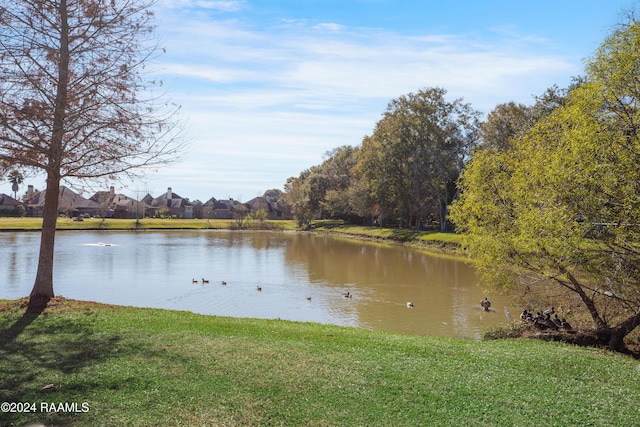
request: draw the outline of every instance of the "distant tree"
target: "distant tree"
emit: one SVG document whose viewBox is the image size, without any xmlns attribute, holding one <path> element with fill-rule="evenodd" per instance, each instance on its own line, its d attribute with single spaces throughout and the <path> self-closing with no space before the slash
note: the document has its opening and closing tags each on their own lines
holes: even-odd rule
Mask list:
<svg viewBox="0 0 640 427">
<path fill-rule="evenodd" d="M 297 221 L 298 227 L 309 229 L 311 228 L 312 221 L 316 215 L 318 207 L 312 200 L 312 192 L 307 179 L 311 173 L 310 170 L 305 170 L 297 177 L 290 177 L 287 181 L 284 187 L 285 191 L 280 199 L 291 211 Z"/>
<path fill-rule="evenodd" d="M 357 217 L 360 217 L 365 225 L 372 224 L 372 219 L 375 204 L 372 198 L 370 189 L 365 179 L 358 175 L 357 167 L 353 169 L 354 175 L 348 188 L 346 194 L 348 201 L 350 212 Z"/>
<path fill-rule="evenodd" d="M 234 203 L 231 208 L 232 214 L 238 228 L 242 228 L 244 223 L 245 219 L 250 218 L 250 210 L 244 204 L 240 203 Z"/>
<path fill-rule="evenodd" d="M 17 197 L 17 193 L 19 189 L 19 183 L 20 185 L 23 181 L 23 176 L 19 171 L 15 170 L 14 170 L 9 173 L 9 180 L 12 184 L 12 190 L 14 193 L 14 199 L 18 198 Z"/>
<path fill-rule="evenodd" d="M 268 214 L 266 210 L 262 208 L 259 208 L 253 215 L 253 219 L 259 222 L 260 226 L 263 227 L 265 222 L 268 218 Z"/>
<path fill-rule="evenodd" d="M 279 189 L 269 189 L 264 192 L 263 197 L 270 203 L 277 203 L 282 195 L 284 193 Z"/>
<path fill-rule="evenodd" d="M 357 159 L 359 148 L 350 146 L 341 146 L 330 151 L 325 154 L 325 159 L 319 167 L 321 178 L 324 182 L 323 188 L 324 192 L 321 203 L 321 208 L 329 217 L 343 219 L 347 219 L 354 214 L 349 195 L 349 189 L 352 184 L 354 174 L 353 169 L 357 163 Z"/>
<path fill-rule="evenodd" d="M 537 283 L 553 283 L 580 301 L 585 313 L 592 319 L 594 327 L 593 343 L 624 350 L 624 338 L 640 325 L 640 138 L 640 25 L 634 20 L 614 31 L 587 64 L 587 77 L 564 97 L 562 103 L 540 118 L 531 129 L 515 141 L 512 151 L 482 150 L 473 157 L 461 180 L 461 199 L 452 206 L 451 218 L 465 233 L 465 243 L 477 264 L 484 283 L 500 286 L 533 286 Z"/>
<path fill-rule="evenodd" d="M 512 140 L 525 134 L 536 122 L 552 113 L 556 109 L 565 105 L 568 93 L 585 82 L 583 77 L 574 77 L 568 88 L 559 88 L 556 84 L 547 89 L 540 95 L 535 97 L 535 105 L 529 106 L 512 102 L 500 104 L 489 113 L 486 120 L 480 124 L 480 137 L 483 147 L 495 148 L 502 151 L 510 149 Z"/>
<path fill-rule="evenodd" d="M 488 115 L 486 120 L 480 126 L 480 138 L 484 147 L 492 147 L 501 150 L 508 150 L 511 146 L 511 141 L 516 137 L 520 136 L 527 130 L 532 119 L 532 107 L 528 107 L 522 104 L 517 104 L 513 102 L 497 105 Z"/>
<path fill-rule="evenodd" d="M 439 88 L 428 88 L 391 101 L 382 119 L 377 123 L 373 134 L 364 138 L 360 160 L 359 169 L 367 181 L 376 202 L 387 212 L 395 211 L 402 221 L 413 219 L 414 227 L 419 228 L 429 208 L 436 207 L 439 213 L 442 230 L 446 228 L 447 207 L 455 195 L 455 183 L 472 148 L 477 141 L 479 113 L 459 99 L 449 101 L 445 99 L 446 90 Z"/>
<path fill-rule="evenodd" d="M 46 174 L 46 197 L 37 274 L 30 301 L 31 307 L 43 307 L 53 296 L 53 258 L 59 188 L 62 179 L 80 180 L 111 179 L 124 175 L 132 176 L 143 167 L 165 163 L 176 158 L 180 145 L 176 136 L 175 107 L 160 101 L 151 89 L 159 83 L 146 78 L 149 71 L 144 67 L 160 52 L 149 37 L 152 33 L 152 0 L 22 0 L 2 3 L 0 11 L 0 162 L 26 170 L 34 170 Z"/>
<path fill-rule="evenodd" d="M 386 151 L 379 147 L 381 142 L 370 136 L 365 136 L 362 141 L 362 149 L 356 167 L 356 173 L 359 178 L 359 195 L 368 200 L 367 207 L 359 206 L 372 212 L 375 205 L 375 215 L 380 226 L 384 225 L 386 219 L 402 217 L 407 212 L 406 197 L 403 197 L 405 178 L 404 180 L 401 166 L 394 157 L 389 156 Z M 380 132 L 380 129 L 386 124 L 378 122 L 376 126 L 376 131 Z"/>
</svg>

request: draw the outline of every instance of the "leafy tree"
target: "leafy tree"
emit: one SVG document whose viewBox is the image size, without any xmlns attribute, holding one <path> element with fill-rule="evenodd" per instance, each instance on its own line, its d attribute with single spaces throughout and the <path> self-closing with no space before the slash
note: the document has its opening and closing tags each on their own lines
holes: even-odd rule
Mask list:
<svg viewBox="0 0 640 427">
<path fill-rule="evenodd" d="M 640 25 L 633 21 L 615 31 L 601 46 L 588 64 L 586 78 L 569 92 L 562 104 L 543 117 L 521 138 L 515 140 L 512 151 L 482 150 L 475 154 L 461 180 L 462 197 L 452 208 L 452 219 L 466 234 L 465 240 L 471 254 L 476 259 L 484 282 L 510 287 L 545 280 L 576 296 L 594 324 L 593 342 L 617 349 L 624 349 L 624 338 L 640 324 L 640 147 L 640 139 L 638 134 L 640 90 Z"/>
<path fill-rule="evenodd" d="M 532 108 L 521 104 L 517 104 L 513 102 L 498 105 L 493 111 L 488 114 L 487 119 L 480 126 L 480 137 L 484 147 L 492 147 L 501 150 L 508 150 L 511 146 L 511 140 L 525 132 L 532 117 Z"/>
<path fill-rule="evenodd" d="M 351 204 L 351 200 L 349 196 L 349 189 L 352 184 L 353 178 L 353 170 L 357 162 L 357 158 L 359 149 L 351 146 L 342 146 L 334 149 L 326 154 L 326 158 L 319 168 L 325 183 L 325 193 L 321 203 L 322 208 L 330 217 L 344 219 L 348 220 L 350 216 L 354 214 Z"/>
<path fill-rule="evenodd" d="M 556 85 L 549 88 L 541 95 L 535 97 L 536 101 L 531 112 L 531 126 L 540 119 L 550 114 L 557 108 L 564 106 L 566 102 L 566 98 L 570 90 L 575 87 L 561 88 Z"/>
<path fill-rule="evenodd" d="M 402 221 L 412 218 L 416 228 L 420 227 L 423 218 L 431 206 L 437 206 L 443 230 L 446 226 L 447 208 L 455 193 L 455 182 L 471 149 L 477 140 L 479 113 L 459 99 L 450 102 L 445 99 L 446 91 L 440 88 L 428 88 L 391 101 L 382 119 L 377 123 L 373 134 L 363 139 L 361 163 L 359 168 L 368 181 L 374 198 L 386 212 L 394 212 Z"/>
<path fill-rule="evenodd" d="M 261 226 L 264 226 L 264 224 L 268 217 L 268 215 L 267 211 L 262 208 L 258 209 L 253 215 L 253 219 L 259 222 Z"/>
<path fill-rule="evenodd" d="M 536 122 L 552 113 L 555 109 L 565 105 L 568 92 L 578 87 L 583 83 L 583 78 L 575 77 L 568 88 L 560 88 L 556 85 L 549 88 L 543 93 L 535 98 L 534 106 L 528 106 L 511 102 L 500 104 L 489 113 L 486 120 L 480 126 L 480 137 L 483 147 L 489 147 L 504 151 L 511 148 L 512 139 L 522 137 Z"/>
<path fill-rule="evenodd" d="M 312 201 L 312 196 L 310 187 L 307 179 L 310 174 L 310 170 L 306 170 L 301 173 L 299 177 L 290 177 L 287 181 L 284 187 L 285 191 L 280 200 L 288 206 L 296 219 L 299 227 L 309 229 L 311 228 L 311 223 L 316 214 L 317 206 L 315 211 Z"/>
<path fill-rule="evenodd" d="M 310 213 L 315 217 L 322 215 L 323 202 L 327 191 L 330 185 L 330 181 L 324 171 L 321 164 L 317 166 L 313 166 L 308 169 L 307 173 L 301 176 L 308 190 L 306 199 L 309 206 Z"/>
<path fill-rule="evenodd" d="M 362 218 L 364 224 L 372 224 L 372 217 L 375 210 L 375 204 L 371 196 L 371 192 L 366 180 L 357 173 L 357 167 L 353 169 L 354 175 L 346 194 L 350 211 L 354 216 Z"/>
<path fill-rule="evenodd" d="M 356 172 L 360 179 L 359 195 L 366 195 L 370 199 L 367 208 L 374 212 L 380 227 L 390 218 L 397 218 L 403 216 L 407 210 L 405 199 L 402 195 L 405 187 L 401 165 L 393 158 L 386 156 L 379 140 L 371 136 L 364 136 L 362 143 L 362 148 L 356 168 Z M 376 131 L 383 128 L 385 124 L 379 122 L 376 126 Z"/>
<path fill-rule="evenodd" d="M 320 215 L 340 216 L 341 217 L 348 216 L 350 211 L 346 192 L 351 182 L 351 171 L 356 162 L 356 155 L 357 149 L 349 146 L 343 146 L 328 152 L 325 159 L 321 165 L 314 166 L 304 171 L 296 178 L 290 178 L 285 185 L 285 193 L 281 198 L 291 209 L 298 222 L 299 227 L 310 228 L 312 219 Z"/>
<path fill-rule="evenodd" d="M 157 165 L 175 158 L 180 145 L 175 137 L 175 108 L 155 98 L 151 90 L 157 82 L 147 80 L 145 66 L 158 52 L 157 46 L 151 43 L 152 23 L 151 1 L 141 0 L 25 0 L 3 3 L 0 9 L 0 163 L 46 174 L 46 198 L 37 274 L 30 301 L 32 307 L 44 306 L 53 296 L 53 257 L 59 188 L 62 179 L 80 180 L 109 179 L 124 175 L 133 176 L 141 167 Z"/>
</svg>

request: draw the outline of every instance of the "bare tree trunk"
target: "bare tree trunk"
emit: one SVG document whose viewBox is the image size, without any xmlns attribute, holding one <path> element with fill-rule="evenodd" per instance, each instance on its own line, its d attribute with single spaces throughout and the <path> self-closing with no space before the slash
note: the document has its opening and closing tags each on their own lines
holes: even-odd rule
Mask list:
<svg viewBox="0 0 640 427">
<path fill-rule="evenodd" d="M 66 0 L 61 0 L 59 4 L 61 23 L 57 87 L 54 111 L 52 134 L 48 158 L 47 181 L 38 266 L 35 283 L 30 295 L 29 308 L 37 310 L 45 307 L 54 296 L 53 287 L 53 271 L 56 224 L 58 213 L 60 181 L 60 163 L 62 156 L 62 143 L 64 136 L 64 128 L 66 112 L 70 56 L 69 55 L 69 32 L 67 8 Z"/>
<path fill-rule="evenodd" d="M 577 279 L 569 272 L 566 269 L 562 268 L 559 270 L 566 274 L 573 286 L 573 290 L 579 294 L 596 324 L 596 336 L 599 343 L 613 350 L 619 351 L 625 349 L 624 338 L 631 332 L 640 325 L 640 311 L 638 311 L 616 327 L 609 327 L 606 321 L 600 316 L 593 300 L 587 296 Z"/>
<path fill-rule="evenodd" d="M 444 232 L 447 231 L 447 208 L 446 201 L 443 202 L 443 201 L 439 196 L 438 201 L 438 211 L 440 222 L 440 231 Z"/>
<path fill-rule="evenodd" d="M 423 219 L 423 215 L 420 213 L 419 212 L 416 216 L 414 225 L 414 229 L 415 231 L 419 231 L 421 228 L 422 223 Z"/>
<path fill-rule="evenodd" d="M 634 314 L 627 319 L 618 326 L 611 329 L 607 337 L 608 338 L 606 344 L 610 349 L 617 350 L 621 350 L 625 348 L 624 339 L 627 335 L 640 325 L 640 311 Z"/>
<path fill-rule="evenodd" d="M 573 286 L 573 290 L 580 296 L 583 302 L 587 308 L 593 320 L 596 324 L 596 328 L 599 330 L 607 329 L 609 327 L 607 323 L 600 315 L 593 299 L 588 297 L 585 292 L 580 283 L 573 274 L 571 274 L 565 267 L 560 267 L 559 271 L 567 276 Z"/>
<path fill-rule="evenodd" d="M 48 301 L 54 297 L 53 286 L 53 276 L 54 248 L 57 216 L 58 212 L 60 179 L 54 176 L 47 177 L 47 184 L 44 209 L 40 248 L 37 272 L 35 282 L 30 295 L 29 309 L 40 309 L 47 305 Z"/>
</svg>

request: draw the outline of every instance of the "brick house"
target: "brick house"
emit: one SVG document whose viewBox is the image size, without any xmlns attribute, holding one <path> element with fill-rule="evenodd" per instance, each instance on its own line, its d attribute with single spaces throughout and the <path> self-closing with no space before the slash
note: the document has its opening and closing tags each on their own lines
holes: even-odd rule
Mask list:
<svg viewBox="0 0 640 427">
<path fill-rule="evenodd" d="M 62 214 L 71 217 L 87 214 L 91 216 L 99 216 L 102 212 L 102 206 L 94 201 L 87 199 L 65 186 L 60 186 L 59 197 L 58 214 Z M 29 184 L 27 194 L 24 200 L 24 204 L 26 209 L 26 215 L 32 217 L 42 217 L 43 213 L 46 193 L 43 191 L 34 191 L 32 185 Z"/>
<path fill-rule="evenodd" d="M 150 205 L 149 209 L 150 215 L 156 216 L 160 215 L 171 216 L 175 216 L 179 218 L 192 219 L 193 217 L 193 204 L 190 203 L 188 199 L 180 197 L 180 196 L 172 191 L 171 187 L 169 187 L 166 193 L 155 198 L 148 194 L 140 201 Z"/>
</svg>

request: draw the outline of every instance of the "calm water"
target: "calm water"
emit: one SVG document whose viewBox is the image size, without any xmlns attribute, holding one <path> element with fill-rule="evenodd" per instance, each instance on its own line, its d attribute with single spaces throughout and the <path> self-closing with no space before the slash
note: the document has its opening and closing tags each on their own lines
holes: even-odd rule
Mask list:
<svg viewBox="0 0 640 427">
<path fill-rule="evenodd" d="M 273 318 L 326 323 L 422 335 L 480 338 L 481 330 L 505 321 L 506 297 L 490 295 L 495 312 L 482 312 L 479 303 L 484 294 L 478 286 L 474 269 L 464 262 L 431 255 L 398 245 L 384 245 L 305 233 L 206 231 L 137 232 L 61 232 L 57 233 L 53 291 L 65 297 L 116 304 L 186 310 L 198 313 L 240 317 Z M 39 240 L 39 233 L 0 233 L 0 299 L 14 299 L 29 295 L 35 277 Z M 354 297 L 345 299 L 342 292 L 350 292 Z M 209 279 L 209 284 L 202 284 L 201 278 Z M 413 308 L 406 307 L 409 301 L 413 302 Z"/>
</svg>

